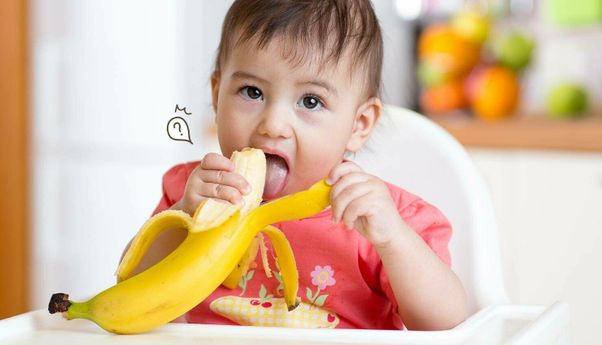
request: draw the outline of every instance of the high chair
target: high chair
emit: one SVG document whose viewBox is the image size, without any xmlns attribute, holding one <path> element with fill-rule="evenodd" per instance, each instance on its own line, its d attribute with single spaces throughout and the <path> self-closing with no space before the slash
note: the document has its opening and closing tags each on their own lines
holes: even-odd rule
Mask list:
<svg viewBox="0 0 602 345">
<path fill-rule="evenodd" d="M 524 319 L 524 313 L 535 312 L 536 307 L 510 306 L 505 290 L 500 257 L 498 234 L 493 205 L 484 181 L 462 145 L 448 133 L 425 117 L 406 109 L 388 105 L 384 110 L 377 128 L 367 145 L 353 160 L 366 171 L 418 195 L 441 210 L 452 224 L 453 232 L 449 247 L 452 259 L 452 268 L 464 284 L 473 316 L 454 330 L 464 330 L 474 327 L 474 332 L 481 332 L 474 323 L 480 318 L 493 317 L 495 309 L 504 311 L 509 318 Z M 540 314 L 536 322 L 514 335 L 513 343 L 568 344 L 568 306 L 557 303 Z M 478 337 L 486 342 L 501 343 L 505 337 L 510 335 L 509 329 L 499 329 L 495 337 Z"/>
<path fill-rule="evenodd" d="M 453 269 L 463 282 L 468 295 L 472 316 L 452 330 L 437 331 L 345 330 L 339 329 L 319 330 L 238 326 L 183 324 L 168 324 L 142 335 L 116 337 L 108 334 L 92 323 L 84 320 L 64 321 L 57 317 L 52 317 L 43 309 L 0 321 L 0 343 L 57 344 L 66 342 L 93 344 L 119 343 L 172 344 L 189 343 L 252 344 L 568 344 L 568 307 L 558 302 L 549 307 L 514 305 L 510 304 L 504 288 L 496 223 L 492 204 L 485 183 L 463 147 L 443 129 L 419 114 L 395 106 L 386 106 L 377 129 L 365 148 L 355 156 L 350 157 L 366 171 L 418 195 L 441 210 L 454 226 L 450 248 Z"/>
</svg>

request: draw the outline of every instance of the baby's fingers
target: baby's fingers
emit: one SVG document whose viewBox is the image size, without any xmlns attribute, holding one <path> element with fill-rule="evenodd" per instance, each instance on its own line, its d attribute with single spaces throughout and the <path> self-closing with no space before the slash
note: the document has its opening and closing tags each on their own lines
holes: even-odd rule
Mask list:
<svg viewBox="0 0 602 345">
<path fill-rule="evenodd" d="M 232 187 L 238 190 L 240 194 L 248 194 L 251 190 L 251 186 L 242 175 L 234 172 L 230 172 L 222 170 L 202 170 L 199 172 L 199 176 L 204 183 L 210 183 Z"/>
<path fill-rule="evenodd" d="M 355 184 L 363 183 L 371 179 L 371 176 L 365 173 L 361 172 L 351 172 L 341 177 L 332 187 L 330 195 L 331 200 L 336 199 L 339 194 L 351 186 Z"/>
<path fill-rule="evenodd" d="M 349 203 L 342 216 L 342 220 L 345 225 L 348 229 L 352 229 L 357 219 L 362 216 L 366 215 L 369 211 L 370 203 L 365 200 L 359 198 L 353 200 Z"/>
<path fill-rule="evenodd" d="M 353 162 L 349 161 L 343 161 L 343 162 L 334 167 L 329 174 L 326 182 L 331 185 L 335 184 L 341 177 L 350 173 L 355 172 L 361 172 L 362 170 L 358 165 Z"/>
<path fill-rule="evenodd" d="M 366 195 L 370 193 L 369 184 L 365 183 L 357 183 L 349 186 L 336 195 L 331 201 L 332 215 L 334 224 L 340 222 L 343 218 L 343 214 L 345 214 L 349 205 L 354 201 L 361 198 Z"/>
<path fill-rule="evenodd" d="M 215 153 L 208 153 L 203 157 L 201 161 L 200 168 L 204 170 L 217 170 L 234 171 L 235 166 L 231 160 L 227 158 L 222 155 Z"/>
<path fill-rule="evenodd" d="M 210 198 L 218 199 L 229 202 L 235 204 L 242 200 L 242 196 L 238 189 L 230 186 L 220 184 L 210 183 L 203 183 L 200 188 L 200 193 L 203 197 Z"/>
</svg>

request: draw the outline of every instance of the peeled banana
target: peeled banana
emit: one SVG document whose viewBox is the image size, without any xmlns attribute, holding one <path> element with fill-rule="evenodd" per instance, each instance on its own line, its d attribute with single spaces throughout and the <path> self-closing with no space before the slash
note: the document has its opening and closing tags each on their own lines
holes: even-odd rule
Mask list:
<svg viewBox="0 0 602 345">
<path fill-rule="evenodd" d="M 201 204 L 195 213 L 195 218 L 180 210 L 167 210 L 157 214 L 144 223 L 133 241 L 117 271 L 118 283 L 85 302 L 70 301 L 67 295 L 62 293 L 54 294 L 49 304 L 49 312 L 62 312 L 66 319 L 82 318 L 91 320 L 107 331 L 122 334 L 142 333 L 179 317 L 201 302 L 231 275 L 260 231 L 264 231 L 273 243 L 284 284 L 284 296 L 288 309 L 292 310 L 298 303 L 297 298 L 298 278 L 294 257 L 284 234 L 269 224 L 295 219 L 306 218 L 319 212 L 329 205 L 330 186 L 322 179 L 307 190 L 292 194 L 259 206 L 265 179 L 265 157 L 259 149 L 245 149 L 240 152 L 237 164 L 245 167 L 242 173 L 252 186 L 252 192 L 241 207 L 235 206 L 233 212 L 231 205 L 208 200 Z M 155 265 L 134 276 L 130 276 L 152 242 L 162 231 L 174 227 L 189 229 L 187 237 L 175 250 Z M 200 217 L 212 218 L 205 220 Z"/>
<path fill-rule="evenodd" d="M 240 209 L 241 216 L 245 216 L 253 209 L 259 206 L 262 200 L 266 171 L 266 159 L 261 150 L 245 148 L 241 152 L 236 151 L 232 154 L 231 159 L 235 166 L 235 172 L 246 178 L 248 183 L 253 186 L 251 192 L 243 197 L 242 203 L 236 204 L 227 203 L 213 199 L 206 199 L 204 205 L 199 206 L 194 215 L 194 226 L 190 231 L 195 232 L 205 231 L 220 225 Z"/>
</svg>

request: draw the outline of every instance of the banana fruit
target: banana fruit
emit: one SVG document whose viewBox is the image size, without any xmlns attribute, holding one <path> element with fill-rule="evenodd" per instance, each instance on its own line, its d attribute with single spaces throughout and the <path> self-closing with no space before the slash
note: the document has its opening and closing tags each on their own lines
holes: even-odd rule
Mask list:
<svg viewBox="0 0 602 345">
<path fill-rule="evenodd" d="M 94 322 L 107 331 L 120 334 L 142 333 L 179 317 L 201 302 L 232 275 L 237 276 L 237 264 L 244 264 L 243 257 L 250 255 L 248 250 L 260 231 L 264 231 L 273 243 L 284 284 L 284 299 L 289 310 L 294 309 L 298 303 L 297 297 L 298 277 L 295 263 L 290 246 L 283 233 L 270 225 L 278 222 L 309 217 L 329 206 L 330 187 L 323 179 L 306 190 L 286 196 L 259 206 L 265 179 L 265 157 L 260 149 L 247 149 L 240 151 L 237 164 L 244 168 L 243 175 L 249 181 L 253 190 L 242 205 L 234 206 L 209 199 L 201 204 L 193 217 L 180 210 L 167 210 L 157 214 L 145 222 L 132 242 L 117 271 L 118 283 L 85 302 L 70 301 L 67 294 L 59 293 L 53 295 L 49 304 L 49 313 L 61 312 L 66 319 L 84 318 Z M 174 227 L 186 228 L 189 232 L 185 240 L 171 253 L 155 265 L 136 275 L 129 277 L 152 242 L 162 231 Z"/>
<path fill-rule="evenodd" d="M 195 221 L 194 227 L 190 231 L 195 232 L 205 231 L 220 225 L 240 209 L 241 216 L 245 216 L 253 209 L 259 206 L 261 202 L 265 180 L 266 170 L 266 161 L 265 156 L 261 150 L 245 148 L 241 152 L 236 151 L 232 154 L 231 159 L 235 166 L 235 172 L 245 177 L 252 188 L 251 192 L 243 197 L 242 204 L 231 204 L 211 199 L 206 199 L 204 205 L 198 207 L 193 217 Z"/>
</svg>

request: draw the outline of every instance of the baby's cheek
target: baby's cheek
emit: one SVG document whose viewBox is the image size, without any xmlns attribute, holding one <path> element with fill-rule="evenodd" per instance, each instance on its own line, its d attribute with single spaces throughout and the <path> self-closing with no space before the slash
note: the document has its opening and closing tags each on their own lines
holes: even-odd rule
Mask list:
<svg viewBox="0 0 602 345">
<path fill-rule="evenodd" d="M 231 153 L 244 147 L 248 145 L 246 140 L 244 139 L 248 137 L 242 133 L 239 128 L 235 126 L 231 126 L 227 123 L 220 125 L 218 123 L 218 137 L 220 146 L 223 153 L 225 157 L 230 157 Z"/>
<path fill-rule="evenodd" d="M 308 182 L 304 184 L 308 187 L 316 181 L 327 177 L 332 169 L 340 162 L 341 158 L 338 151 L 332 151 L 332 148 L 322 147 L 321 151 L 317 149 L 300 172 L 302 177 Z"/>
<path fill-rule="evenodd" d="M 262 103 L 258 101 L 251 100 L 247 100 L 241 97 L 234 97 L 232 104 L 233 108 L 232 110 L 239 114 L 244 116 L 246 114 L 252 113 L 256 113 L 262 107 Z"/>
</svg>

